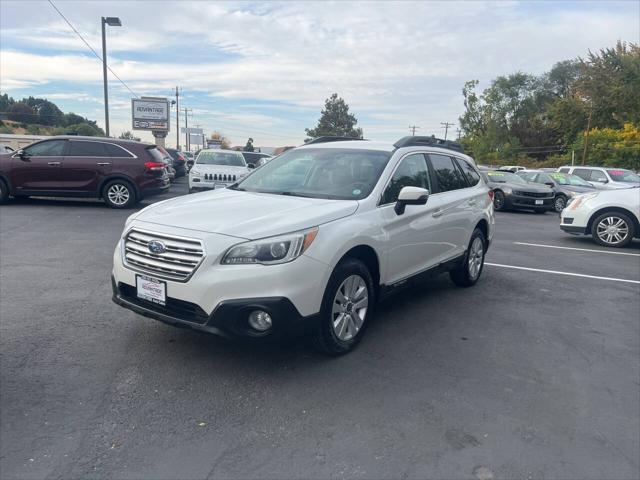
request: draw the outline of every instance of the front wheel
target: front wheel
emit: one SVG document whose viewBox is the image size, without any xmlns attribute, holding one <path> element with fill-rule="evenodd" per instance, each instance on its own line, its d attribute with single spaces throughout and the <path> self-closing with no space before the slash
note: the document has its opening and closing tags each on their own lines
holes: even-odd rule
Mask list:
<svg viewBox="0 0 640 480">
<path fill-rule="evenodd" d="M 473 233 L 466 253 L 462 262 L 455 269 L 450 272 L 450 278 L 457 286 L 464 287 L 469 287 L 474 285 L 479 279 L 483 270 L 486 246 L 486 241 L 484 233 L 480 229 L 476 228 Z"/>
<path fill-rule="evenodd" d="M 134 189 L 130 183 L 124 180 L 116 179 L 107 183 L 103 189 L 103 198 L 105 202 L 110 208 L 123 209 L 131 207 L 137 202 L 136 193 Z"/>
<path fill-rule="evenodd" d="M 632 240 L 634 236 L 634 224 L 629 216 L 623 213 L 617 212 L 608 212 L 597 217 L 592 224 L 592 234 L 594 241 L 600 245 L 610 247 L 623 247 L 629 244 Z"/>
<path fill-rule="evenodd" d="M 373 280 L 367 266 L 358 259 L 347 259 L 339 264 L 335 269 L 327 285 L 323 298 L 320 316 L 313 338 L 313 342 L 316 348 L 323 353 L 335 356 L 345 354 L 354 348 L 359 342 L 369 321 L 373 314 L 374 298 Z"/>
<path fill-rule="evenodd" d="M 565 208 L 567 203 L 567 198 L 562 195 L 560 195 L 555 198 L 554 203 L 554 210 L 559 213 Z"/>
<path fill-rule="evenodd" d="M 494 208 L 496 211 L 500 211 L 504 210 L 505 206 L 505 196 L 503 192 L 498 190 L 494 192 L 493 202 Z"/>
</svg>

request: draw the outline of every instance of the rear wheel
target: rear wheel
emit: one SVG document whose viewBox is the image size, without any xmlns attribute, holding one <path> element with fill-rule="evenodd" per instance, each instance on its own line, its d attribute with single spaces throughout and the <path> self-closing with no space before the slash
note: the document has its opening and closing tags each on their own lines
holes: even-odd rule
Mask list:
<svg viewBox="0 0 640 480">
<path fill-rule="evenodd" d="M 634 223 L 628 215 L 618 212 L 608 212 L 597 217 L 592 224 L 592 234 L 594 241 L 600 245 L 610 247 L 623 247 L 629 244 L 633 239 L 635 232 Z"/>
<path fill-rule="evenodd" d="M 455 269 L 450 272 L 450 278 L 457 286 L 466 287 L 473 286 L 479 279 L 483 270 L 486 246 L 486 240 L 484 234 L 480 229 L 476 228 L 473 233 L 470 240 L 469 246 L 462 262 Z"/>
<path fill-rule="evenodd" d="M 1 178 L 0 180 L 0 204 L 2 204 L 7 203 L 9 196 L 9 190 L 7 185 Z"/>
<path fill-rule="evenodd" d="M 107 205 L 112 208 L 121 209 L 129 208 L 137 203 L 136 193 L 132 185 L 128 181 L 117 179 L 109 182 L 104 186 L 102 197 Z"/>
<path fill-rule="evenodd" d="M 494 205 L 494 209 L 498 211 L 504 210 L 505 206 L 505 197 L 503 192 L 498 190 L 494 192 L 493 203 Z"/>
<path fill-rule="evenodd" d="M 356 259 L 346 259 L 338 265 L 331 276 L 324 294 L 319 321 L 314 334 L 313 341 L 316 348 L 323 353 L 336 356 L 349 352 L 358 344 L 372 315 L 375 298 L 371 274 L 365 264 Z"/>
</svg>

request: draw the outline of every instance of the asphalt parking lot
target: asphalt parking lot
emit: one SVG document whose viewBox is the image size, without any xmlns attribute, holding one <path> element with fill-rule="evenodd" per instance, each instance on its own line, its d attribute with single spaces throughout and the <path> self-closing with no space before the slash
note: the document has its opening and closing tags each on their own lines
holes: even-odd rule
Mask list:
<svg viewBox="0 0 640 480">
<path fill-rule="evenodd" d="M 640 478 L 640 242 L 622 250 L 602 249 L 587 238 L 570 237 L 559 230 L 557 214 L 497 213 L 497 231 L 481 281 L 472 289 L 458 289 L 443 275 L 380 304 L 377 317 L 357 351 L 340 358 L 323 358 L 303 343 L 252 347 L 165 325 L 125 310 L 111 303 L 110 274 L 113 250 L 129 211 L 113 211 L 94 201 L 31 199 L 0 207 L 0 471 L 1 478 L 362 478 L 539 479 L 546 478 L 633 479 Z M 183 179 L 167 196 L 151 199 L 156 201 L 187 190 Z"/>
</svg>

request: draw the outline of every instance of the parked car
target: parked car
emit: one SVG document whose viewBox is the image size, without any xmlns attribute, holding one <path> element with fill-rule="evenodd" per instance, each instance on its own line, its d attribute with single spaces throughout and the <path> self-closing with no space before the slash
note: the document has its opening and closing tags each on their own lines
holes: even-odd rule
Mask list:
<svg viewBox="0 0 640 480">
<path fill-rule="evenodd" d="M 560 228 L 567 233 L 578 235 L 592 235 L 593 240 L 599 245 L 611 247 L 623 247 L 628 245 L 634 237 L 640 237 L 640 187 L 632 187 L 626 189 L 600 190 L 573 197 L 561 214 L 561 221 Z"/>
<path fill-rule="evenodd" d="M 511 173 L 515 173 L 519 171 L 525 170 L 525 167 L 521 166 L 503 166 L 499 168 L 499 170 L 513 172 Z"/>
<path fill-rule="evenodd" d="M 226 187 L 240 180 L 248 174 L 253 165 L 247 165 L 243 155 L 239 151 L 216 149 L 202 149 L 197 157 L 194 164 L 189 173 L 189 193 Z"/>
<path fill-rule="evenodd" d="M 516 174 L 525 180 L 525 181 L 547 185 L 551 187 L 555 195 L 553 203 L 554 210 L 559 213 L 564 209 L 567 203 L 568 199 L 580 194 L 596 190 L 595 187 L 578 176 L 574 175 L 556 172 L 547 173 L 540 170 L 524 170 Z"/>
<path fill-rule="evenodd" d="M 537 185 L 527 182 L 517 175 L 508 171 L 496 170 L 486 170 L 481 172 L 493 194 L 493 204 L 495 209 L 499 211 L 512 209 L 517 210 L 532 210 L 536 213 L 543 214 L 553 208 L 554 194 L 553 190 L 548 186 Z"/>
<path fill-rule="evenodd" d="M 195 155 L 191 152 L 181 152 L 185 158 L 186 160 L 186 168 L 187 174 L 191 168 L 192 167 L 195 160 Z"/>
<path fill-rule="evenodd" d="M 176 149 L 170 148 L 166 148 L 166 150 L 172 158 L 172 165 L 175 171 L 176 177 L 177 178 L 185 176 L 187 172 L 186 164 L 187 160 L 183 153 Z"/>
<path fill-rule="evenodd" d="M 605 189 L 626 188 L 633 186 L 640 185 L 640 176 L 630 170 L 617 168 L 611 168 L 584 166 L 561 166 L 557 171 L 563 173 L 568 173 L 576 175 L 580 177 L 598 188 Z"/>
<path fill-rule="evenodd" d="M 273 157 L 269 154 L 257 152 L 242 152 L 242 156 L 243 155 L 247 164 L 251 164 L 255 167 L 261 166 L 264 163 Z"/>
<path fill-rule="evenodd" d="M 481 276 L 485 256 L 494 232 L 494 215 L 489 191 L 470 157 L 464 155 L 454 142 L 443 142 L 436 146 L 432 137 L 406 137 L 393 144 L 359 140 L 325 143 L 319 138 L 281 155 L 229 188 L 173 199 L 152 205 L 130 216 L 115 251 L 112 283 L 114 303 L 156 320 L 211 333 L 257 339 L 275 338 L 295 328 L 309 329 L 317 348 L 329 354 L 342 354 L 355 347 L 370 322 L 376 300 L 427 275 L 448 270 L 454 283 L 466 287 L 474 285 Z M 199 167 L 205 151 L 197 159 L 194 169 Z"/>
<path fill-rule="evenodd" d="M 169 158 L 154 145 L 126 140 L 76 136 L 56 136 L 30 145 L 15 152 L 0 155 L 0 203 L 6 202 L 9 196 L 101 197 L 107 205 L 114 208 L 129 208 L 143 198 L 166 191 L 170 185 L 166 170 Z"/>
<path fill-rule="evenodd" d="M 5 153 L 10 153 L 14 152 L 14 149 L 8 145 L 2 144 L 0 144 L 0 154 Z"/>
</svg>

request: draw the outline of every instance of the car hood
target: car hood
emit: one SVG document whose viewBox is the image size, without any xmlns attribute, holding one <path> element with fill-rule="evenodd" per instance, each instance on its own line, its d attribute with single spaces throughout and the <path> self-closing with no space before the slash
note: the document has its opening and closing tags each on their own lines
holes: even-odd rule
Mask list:
<svg viewBox="0 0 640 480">
<path fill-rule="evenodd" d="M 596 190 L 596 188 L 594 187 L 589 187 L 570 185 L 557 185 L 560 190 L 570 191 L 578 193 L 583 193 L 592 192 Z"/>
<path fill-rule="evenodd" d="M 143 222 L 211 233 L 223 234 L 246 239 L 256 239 L 300 230 L 319 225 L 353 214 L 358 209 L 358 202 L 354 200 L 328 200 L 220 189 L 167 200 L 150 206 L 140 211 L 134 222 Z"/>
<path fill-rule="evenodd" d="M 552 191 L 549 186 L 531 183 L 521 184 L 522 183 L 500 182 L 490 182 L 490 188 L 505 188 L 522 191 L 538 193 L 548 193 Z"/>
</svg>

